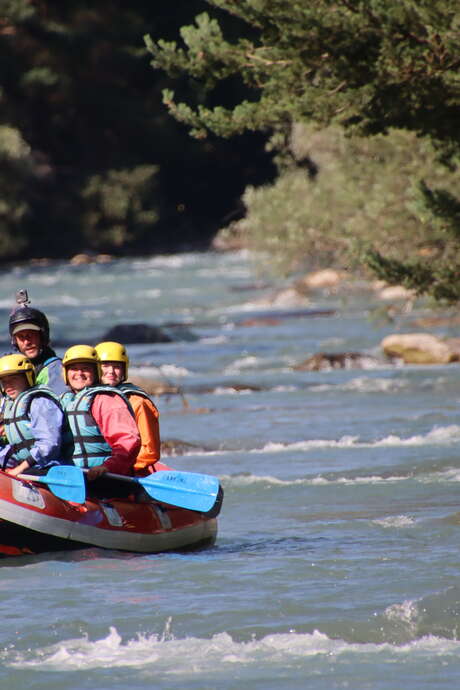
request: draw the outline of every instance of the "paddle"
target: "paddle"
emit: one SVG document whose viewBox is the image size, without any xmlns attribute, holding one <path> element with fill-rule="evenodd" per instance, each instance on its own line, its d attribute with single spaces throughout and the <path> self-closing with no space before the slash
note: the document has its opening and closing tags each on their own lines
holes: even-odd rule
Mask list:
<svg viewBox="0 0 460 690">
<path fill-rule="evenodd" d="M 214 507 L 218 498 L 220 486 L 219 481 L 216 477 L 204 474 L 169 470 L 160 470 L 146 477 L 132 477 L 110 473 L 105 473 L 102 477 L 140 484 L 151 497 L 161 502 L 191 510 L 207 513 Z"/>
<path fill-rule="evenodd" d="M 213 476 L 204 474 L 169 470 L 161 470 L 145 477 L 132 477 L 110 473 L 104 473 L 103 478 L 111 479 L 140 484 L 151 497 L 161 502 L 199 512 L 208 513 L 219 504 L 219 510 L 222 493 L 218 479 Z M 85 483 L 82 469 L 75 466 L 62 465 L 52 467 L 46 475 L 32 475 L 22 474 L 17 477 L 30 481 L 46 483 L 55 495 L 63 499 L 77 503 L 85 503 Z"/>
<path fill-rule="evenodd" d="M 76 503 L 84 503 L 86 494 L 84 477 L 80 468 L 73 466 L 57 465 L 50 468 L 46 475 L 32 475 L 22 474 L 18 475 L 18 479 L 24 479 L 29 481 L 45 483 L 49 486 L 52 493 L 62 499 Z"/>
</svg>

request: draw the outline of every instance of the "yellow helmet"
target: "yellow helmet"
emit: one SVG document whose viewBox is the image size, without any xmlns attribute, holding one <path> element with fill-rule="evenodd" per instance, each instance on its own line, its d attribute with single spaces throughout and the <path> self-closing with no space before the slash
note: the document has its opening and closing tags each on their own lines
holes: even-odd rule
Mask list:
<svg viewBox="0 0 460 690">
<path fill-rule="evenodd" d="M 124 379 L 126 379 L 128 374 L 129 358 L 125 346 L 117 342 L 111 341 L 105 341 L 107 342 L 102 342 L 95 346 L 100 362 L 116 362 L 124 364 Z"/>
<path fill-rule="evenodd" d="M 12 355 L 7 355 L 0 358 L 0 380 L 1 377 L 13 374 L 25 374 L 29 387 L 35 386 L 35 371 L 32 362 L 22 354 L 10 354 Z"/>
<path fill-rule="evenodd" d="M 73 363 L 82 362 L 92 363 L 96 365 L 96 372 L 97 380 L 100 381 L 101 372 L 100 367 L 100 361 L 96 350 L 94 347 L 87 345 L 74 345 L 67 350 L 64 355 L 62 360 L 63 370 L 63 376 L 66 383 L 68 385 L 67 366 Z"/>
</svg>

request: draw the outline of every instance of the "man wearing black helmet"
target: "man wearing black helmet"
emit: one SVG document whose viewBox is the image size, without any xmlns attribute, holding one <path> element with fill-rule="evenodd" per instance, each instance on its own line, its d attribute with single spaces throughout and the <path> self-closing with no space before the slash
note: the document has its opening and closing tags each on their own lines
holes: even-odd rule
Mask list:
<svg viewBox="0 0 460 690">
<path fill-rule="evenodd" d="M 17 295 L 18 306 L 12 311 L 9 321 L 9 331 L 13 348 L 26 356 L 33 363 L 36 376 L 36 383 L 46 386 L 59 395 L 67 389 L 62 376 L 62 366 L 61 361 L 49 344 L 49 324 L 47 318 L 43 312 L 28 305 L 28 299 L 26 290 L 20 290 Z"/>
</svg>

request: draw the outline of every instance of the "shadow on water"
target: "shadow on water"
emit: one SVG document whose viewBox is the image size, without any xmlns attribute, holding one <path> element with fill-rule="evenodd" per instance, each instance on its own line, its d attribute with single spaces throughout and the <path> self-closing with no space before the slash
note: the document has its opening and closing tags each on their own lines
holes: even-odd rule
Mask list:
<svg viewBox="0 0 460 690">
<path fill-rule="evenodd" d="M 227 545 L 221 545 L 214 548 L 220 555 L 231 554 L 238 554 L 242 555 L 249 554 L 264 554 L 269 551 L 272 555 L 278 555 L 297 552 L 315 551 L 318 545 L 331 541 L 325 537 L 301 537 L 297 536 L 272 538 L 264 536 L 263 538 L 252 540 L 235 542 Z"/>
<path fill-rule="evenodd" d="M 7 567 L 26 566 L 49 561 L 74 563 L 95 560 L 107 559 L 128 560 L 139 557 L 139 553 L 124 552 L 101 549 L 95 547 L 66 551 L 46 552 L 38 554 L 26 554 L 18 556 L 3 556 L 0 560 L 0 567 Z"/>
<path fill-rule="evenodd" d="M 155 559 L 176 557 L 185 557 L 189 558 L 194 556 L 203 558 L 207 558 L 219 549 L 215 546 L 203 545 L 178 550 L 155 553 L 130 552 L 104 549 L 96 547 L 76 549 L 67 551 L 46 552 L 38 554 L 25 554 L 18 556 L 3 556 L 0 560 L 0 567 L 7 567 L 28 566 L 39 563 L 48 562 L 78 563 L 92 561 L 101 561 L 105 560 L 118 561 L 130 561 L 142 559 Z"/>
</svg>

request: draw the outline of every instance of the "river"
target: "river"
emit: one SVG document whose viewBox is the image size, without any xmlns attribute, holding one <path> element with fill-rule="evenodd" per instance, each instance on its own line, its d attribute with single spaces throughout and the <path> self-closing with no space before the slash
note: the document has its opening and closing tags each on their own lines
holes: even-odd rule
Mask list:
<svg viewBox="0 0 460 690">
<path fill-rule="evenodd" d="M 460 437 L 460 365 L 399 367 L 384 362 L 362 370 L 296 371 L 292 366 L 316 351 L 359 351 L 379 355 L 379 341 L 396 327 L 370 318 L 378 303 L 372 293 L 325 295 L 312 299 L 307 308 L 332 311 L 326 316 L 271 314 L 269 321 L 247 321 L 264 313 L 261 302 L 271 288 L 260 289 L 250 256 L 244 253 L 194 254 L 120 260 L 109 264 L 74 266 L 64 263 L 4 270 L 0 276 L 0 306 L 5 332 L 15 290 L 27 287 L 33 305 L 48 313 L 55 342 L 96 342 L 113 323 L 183 323 L 197 338 L 168 344 L 129 346 L 132 374 L 161 378 L 180 388 L 181 394 L 157 397 L 163 440 L 177 439 L 189 445 L 186 453 L 167 459 L 174 468 L 216 474 L 226 490 L 216 546 L 199 552 L 140 555 L 90 549 L 73 552 L 1 560 L 0 684 L 7 690 L 228 689 L 451 689 L 460 682 L 459 612 L 460 464 L 457 448 Z"/>
</svg>

